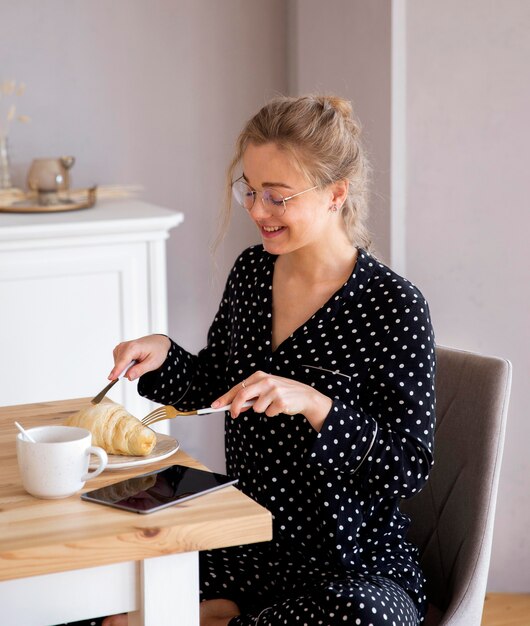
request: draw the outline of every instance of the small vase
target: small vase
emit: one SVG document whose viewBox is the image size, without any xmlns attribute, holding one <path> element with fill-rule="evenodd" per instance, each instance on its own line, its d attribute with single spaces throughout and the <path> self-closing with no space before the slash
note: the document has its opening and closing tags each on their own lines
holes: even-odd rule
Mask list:
<svg viewBox="0 0 530 626">
<path fill-rule="evenodd" d="M 0 134 L 0 189 L 7 189 L 12 187 L 10 172 L 10 166 L 8 144 L 8 138 L 5 136 Z"/>
</svg>

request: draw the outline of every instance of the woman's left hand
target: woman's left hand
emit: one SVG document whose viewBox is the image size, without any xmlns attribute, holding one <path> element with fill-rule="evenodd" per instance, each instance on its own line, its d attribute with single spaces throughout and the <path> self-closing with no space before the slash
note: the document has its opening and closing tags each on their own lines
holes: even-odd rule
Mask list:
<svg viewBox="0 0 530 626">
<path fill-rule="evenodd" d="M 332 406 L 332 400 L 312 387 L 291 379 L 272 375 L 261 371 L 257 371 L 249 377 L 232 388 L 212 404 L 214 408 L 231 403 L 231 417 L 236 418 L 247 409 L 241 406 L 249 400 L 254 400 L 253 409 L 256 413 L 263 413 L 269 417 L 273 417 L 281 413 L 292 415 L 303 414 L 315 430 L 320 430 Z"/>
</svg>

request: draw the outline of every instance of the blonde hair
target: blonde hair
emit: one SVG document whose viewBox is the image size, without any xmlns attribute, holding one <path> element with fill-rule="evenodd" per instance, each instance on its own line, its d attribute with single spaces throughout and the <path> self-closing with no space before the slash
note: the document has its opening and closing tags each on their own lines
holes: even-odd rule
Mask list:
<svg viewBox="0 0 530 626">
<path fill-rule="evenodd" d="M 308 95 L 299 97 L 277 97 L 266 104 L 248 121 L 237 139 L 235 153 L 227 171 L 226 198 L 216 245 L 222 239 L 227 229 L 231 211 L 231 186 L 238 166 L 248 145 L 259 145 L 273 143 L 291 153 L 295 163 L 312 184 L 321 188 L 341 180 L 349 180 L 349 192 L 341 210 L 348 235 L 353 245 L 369 248 L 371 241 L 366 225 L 368 213 L 368 188 L 370 167 L 360 140 L 361 128 L 354 116 L 351 102 L 338 97 L 322 95 Z"/>
</svg>

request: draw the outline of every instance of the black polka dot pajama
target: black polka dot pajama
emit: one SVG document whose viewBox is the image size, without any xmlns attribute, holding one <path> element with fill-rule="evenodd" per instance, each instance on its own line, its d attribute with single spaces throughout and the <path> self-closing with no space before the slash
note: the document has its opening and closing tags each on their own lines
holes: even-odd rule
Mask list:
<svg viewBox="0 0 530 626">
<path fill-rule="evenodd" d="M 334 401 L 319 434 L 302 415 L 269 417 L 248 410 L 235 420 L 225 417 L 226 472 L 239 478 L 238 488 L 273 513 L 273 541 L 204 552 L 200 555 L 201 599 L 229 598 L 240 607 L 241 615 L 230 620 L 230 626 L 324 625 L 347 624 L 398 626 L 421 624 L 426 608 L 424 581 L 415 547 L 405 540 L 409 519 L 399 511 L 399 501 L 416 493 L 424 484 L 433 461 L 435 352 L 428 306 L 418 289 L 362 249 L 349 280 L 308 320 L 272 352 L 272 278 L 276 257 L 265 252 L 261 246 L 253 246 L 240 255 L 230 274 L 218 312 L 209 331 L 207 347 L 194 356 L 173 342 L 164 366 L 140 378 L 139 393 L 159 402 L 185 410 L 209 406 L 213 400 L 258 370 L 311 385 Z"/>
</svg>

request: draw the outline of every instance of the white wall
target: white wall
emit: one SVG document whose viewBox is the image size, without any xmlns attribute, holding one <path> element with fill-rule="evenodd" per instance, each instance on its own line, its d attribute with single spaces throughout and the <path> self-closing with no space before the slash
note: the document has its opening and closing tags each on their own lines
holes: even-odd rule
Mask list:
<svg viewBox="0 0 530 626">
<path fill-rule="evenodd" d="M 530 473 L 528 402 L 528 377 L 530 370 L 528 236 L 530 229 L 528 150 L 530 143 L 530 4 L 525 0 L 498 2 L 447 0 L 409 0 L 407 7 L 407 149 L 408 153 L 407 206 L 407 273 L 422 289 L 429 300 L 438 342 L 511 359 L 515 368 L 499 494 L 489 585 L 490 590 L 530 592 L 530 544 L 527 533 L 530 527 L 529 477 Z"/>
</svg>

